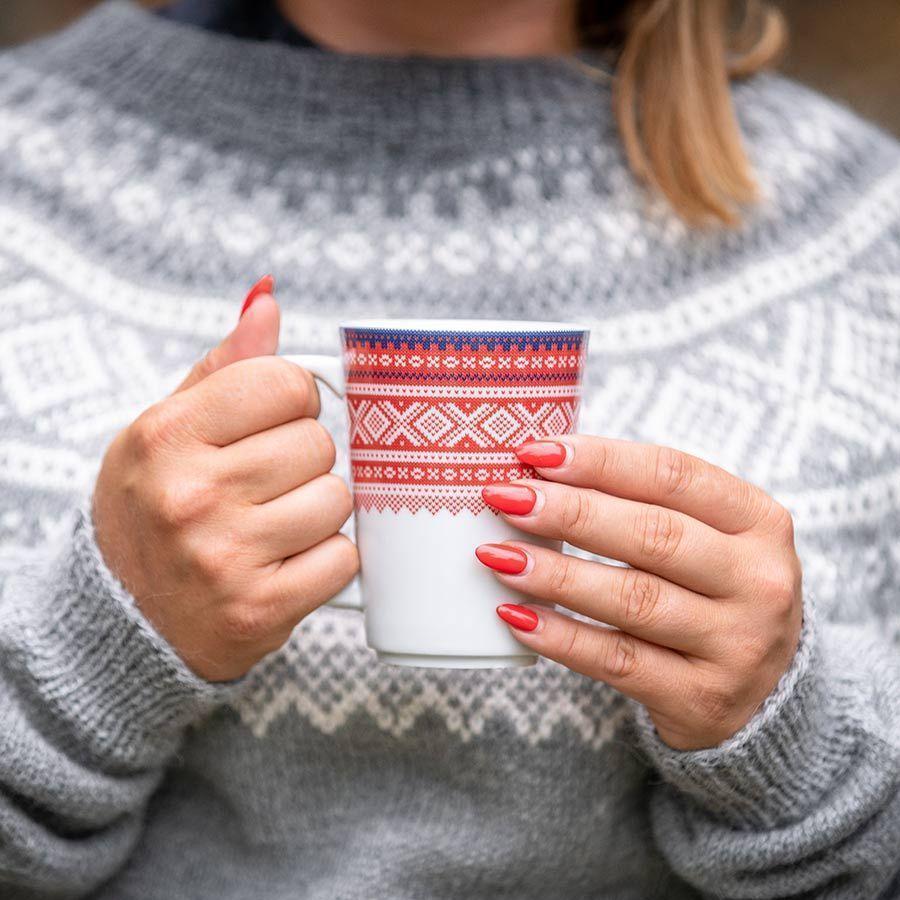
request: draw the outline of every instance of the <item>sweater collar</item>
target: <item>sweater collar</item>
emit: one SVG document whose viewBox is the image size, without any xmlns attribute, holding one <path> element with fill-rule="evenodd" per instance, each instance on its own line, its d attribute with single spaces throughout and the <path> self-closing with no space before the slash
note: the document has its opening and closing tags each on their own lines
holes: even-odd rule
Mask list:
<svg viewBox="0 0 900 900">
<path fill-rule="evenodd" d="M 426 153 L 453 152 L 453 148 L 476 145 L 489 152 L 491 145 L 521 142 L 534 146 L 550 140 L 557 145 L 566 129 L 610 125 L 609 84 L 588 77 L 575 59 L 563 57 L 529 58 L 396 58 L 327 53 L 318 50 L 236 38 L 169 21 L 120 0 L 101 5 L 64 31 L 20 50 L 28 65 L 57 73 L 142 117 L 160 120 L 166 131 L 183 130 L 197 139 L 279 153 L 318 148 L 332 157 L 371 148 L 386 152 L 412 144 Z"/>
</svg>

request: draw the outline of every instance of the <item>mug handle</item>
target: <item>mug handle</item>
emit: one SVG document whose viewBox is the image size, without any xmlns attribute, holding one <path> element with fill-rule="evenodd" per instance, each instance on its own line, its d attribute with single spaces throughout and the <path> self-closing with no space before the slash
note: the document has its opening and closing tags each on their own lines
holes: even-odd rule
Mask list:
<svg viewBox="0 0 900 900">
<path fill-rule="evenodd" d="M 339 356 L 317 355 L 288 355 L 285 359 L 309 371 L 315 379 L 328 388 L 339 398 L 345 398 L 346 386 L 342 360 Z M 337 608 L 361 610 L 362 606 L 358 599 L 358 590 L 355 598 L 351 596 L 351 590 L 355 581 L 339 594 L 330 600 L 326 605 Z"/>
<path fill-rule="evenodd" d="M 320 355 L 287 355 L 285 359 L 309 371 L 315 379 L 326 386 L 339 398 L 344 398 L 346 391 L 345 378 L 342 359 L 338 356 Z"/>
</svg>

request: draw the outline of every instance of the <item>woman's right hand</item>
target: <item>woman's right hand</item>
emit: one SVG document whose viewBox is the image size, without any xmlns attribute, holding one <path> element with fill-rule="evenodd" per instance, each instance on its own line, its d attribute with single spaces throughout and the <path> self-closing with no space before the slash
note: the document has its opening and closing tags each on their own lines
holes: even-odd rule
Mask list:
<svg viewBox="0 0 900 900">
<path fill-rule="evenodd" d="M 328 432 L 316 420 L 320 399 L 311 375 L 295 365 L 272 355 L 277 347 L 278 309 L 273 298 L 265 295 L 255 302 L 232 334 L 197 366 L 174 394 L 153 406 L 115 438 L 105 456 L 94 493 L 93 516 L 98 545 L 106 563 L 136 599 L 142 612 L 197 675 L 212 681 L 232 680 L 246 673 L 259 659 L 284 644 L 298 621 L 339 592 L 355 575 L 359 562 L 354 544 L 338 532 L 351 513 L 352 503 L 346 484 L 331 472 L 335 449 Z"/>
</svg>

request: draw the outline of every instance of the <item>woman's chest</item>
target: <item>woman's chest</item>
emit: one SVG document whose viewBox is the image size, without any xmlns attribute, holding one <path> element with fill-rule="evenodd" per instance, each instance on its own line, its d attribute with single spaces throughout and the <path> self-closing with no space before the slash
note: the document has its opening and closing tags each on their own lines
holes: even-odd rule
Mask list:
<svg viewBox="0 0 900 900">
<path fill-rule="evenodd" d="M 900 425 L 886 392 L 892 381 L 889 335 L 867 307 L 803 294 L 777 307 L 758 304 L 752 293 L 736 299 L 749 308 L 741 315 L 710 312 L 707 293 L 688 294 L 648 308 L 619 308 L 589 301 L 589 289 L 600 292 L 601 273 L 571 295 L 550 283 L 535 301 L 534 279 L 495 266 L 479 289 L 414 296 L 401 273 L 396 276 L 397 293 L 407 292 L 403 315 L 541 317 L 582 321 L 592 329 L 580 426 L 586 432 L 676 447 L 697 454 L 765 487 L 791 507 L 800 530 L 856 514 L 856 505 L 877 501 L 879 462 L 898 439 Z M 111 265 L 53 245 L 57 266 L 52 276 L 36 267 L 6 271 L 0 313 L 0 385 L 2 389 L 2 463 L 4 480 L 23 493 L 47 529 L 90 489 L 104 449 L 114 434 L 173 389 L 186 370 L 236 323 L 242 290 L 205 293 L 190 285 L 157 285 L 113 271 Z M 347 305 L 331 298 L 351 295 L 351 283 L 330 269 L 310 277 L 302 292 L 289 287 L 302 279 L 294 267 L 278 289 L 283 311 L 281 349 L 286 352 L 330 352 L 337 349 L 337 326 Z M 351 307 L 372 316 L 395 313 L 390 283 L 373 278 Z M 338 469 L 345 471 L 346 418 L 342 404 L 325 395 L 322 420 L 333 431 L 339 451 Z M 35 532 L 20 512 L 10 509 L 18 539 Z"/>
</svg>

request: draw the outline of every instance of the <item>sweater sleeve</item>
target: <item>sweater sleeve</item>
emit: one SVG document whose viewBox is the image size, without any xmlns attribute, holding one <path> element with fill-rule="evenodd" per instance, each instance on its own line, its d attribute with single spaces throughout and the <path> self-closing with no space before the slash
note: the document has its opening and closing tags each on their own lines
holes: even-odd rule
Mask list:
<svg viewBox="0 0 900 900">
<path fill-rule="evenodd" d="M 123 864 L 140 836 L 145 805 L 178 747 L 185 727 L 224 699 L 227 688 L 211 685 L 194 676 L 140 614 L 133 601 L 105 567 L 94 541 L 89 515 L 81 511 L 59 543 L 0 576 L 0 894 L 4 897 L 82 897 L 109 877 Z"/>
<path fill-rule="evenodd" d="M 648 801 L 655 840 L 675 871 L 706 896 L 718 898 L 788 898 L 873 900 L 900 896 L 900 619 L 900 492 L 897 488 L 900 459 L 885 451 L 877 461 L 878 473 L 834 493 L 848 498 L 848 514 L 798 536 L 798 549 L 808 578 L 800 645 L 788 672 L 748 724 L 729 740 L 712 749 L 686 752 L 672 749 L 660 739 L 645 709 L 635 709 L 638 733 L 652 770 Z M 881 372 L 884 409 L 896 407 L 896 374 Z"/>
<path fill-rule="evenodd" d="M 637 713 L 642 742 L 662 780 L 653 789 L 651 811 L 655 837 L 675 870 L 709 896 L 726 898 L 881 897 L 900 869 L 900 671 L 896 651 L 872 628 L 818 622 L 812 604 L 808 602 L 800 646 L 789 672 L 748 725 L 727 742 L 709 751 L 676 752 L 661 741 L 645 711 Z"/>
</svg>

